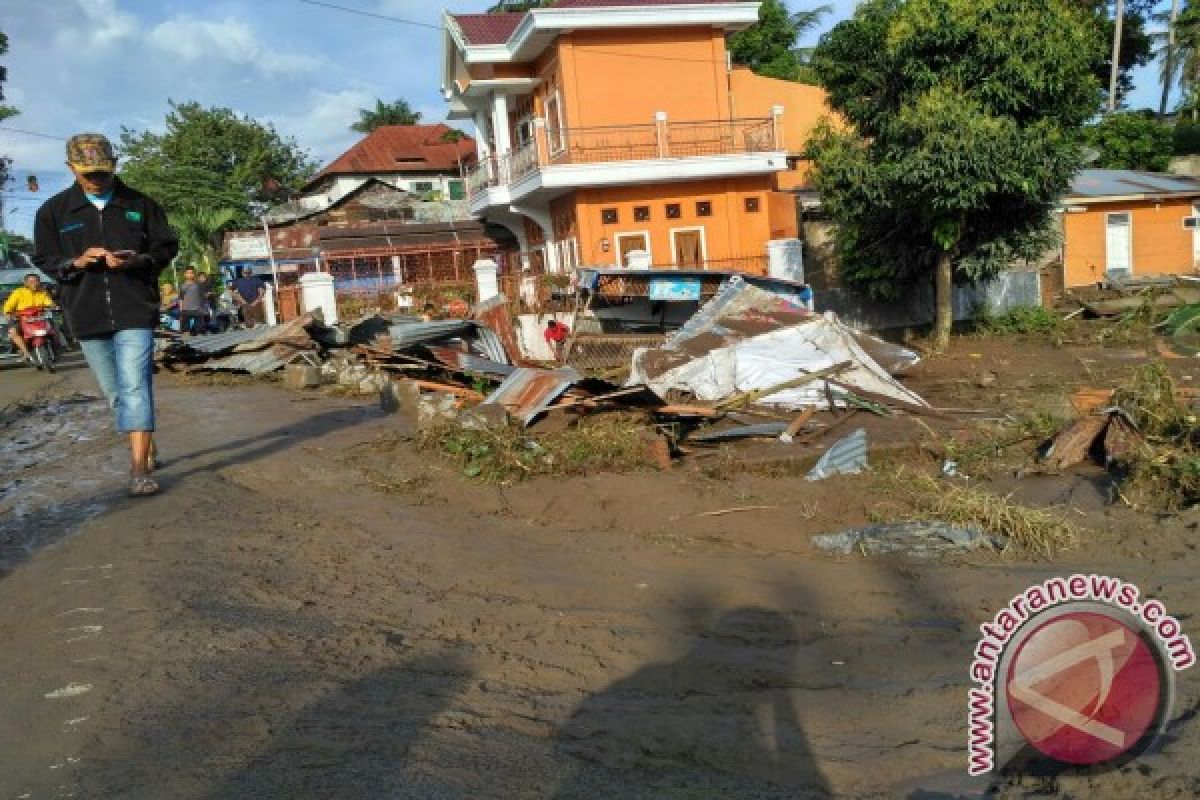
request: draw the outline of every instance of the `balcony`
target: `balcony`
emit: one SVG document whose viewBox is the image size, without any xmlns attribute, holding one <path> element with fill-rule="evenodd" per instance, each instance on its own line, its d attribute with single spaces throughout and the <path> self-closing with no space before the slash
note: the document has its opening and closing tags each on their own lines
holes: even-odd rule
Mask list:
<svg viewBox="0 0 1200 800">
<path fill-rule="evenodd" d="M 779 142 L 777 117 L 670 123 L 664 119 L 651 124 L 584 128 L 537 128 L 538 136 L 503 157 L 492 156 L 481 161 L 466 177 L 473 212 L 494 204 L 512 202 L 540 189 L 568 189 L 580 186 L 616 185 L 646 182 L 677 181 L 775 172 L 786 168 L 786 159 Z"/>
</svg>

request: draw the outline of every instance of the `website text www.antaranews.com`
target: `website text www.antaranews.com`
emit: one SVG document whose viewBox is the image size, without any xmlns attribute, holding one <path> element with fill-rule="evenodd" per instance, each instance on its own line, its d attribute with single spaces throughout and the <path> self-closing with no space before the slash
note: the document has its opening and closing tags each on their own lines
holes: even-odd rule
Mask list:
<svg viewBox="0 0 1200 800">
<path fill-rule="evenodd" d="M 994 725 L 996 669 L 1012 636 L 1027 620 L 1049 609 L 1066 603 L 1099 602 L 1124 610 L 1138 619 L 1157 637 L 1172 668 L 1181 671 L 1193 665 L 1196 659 L 1190 639 L 1184 634 L 1178 620 L 1168 614 L 1164 605 L 1157 600 L 1142 598 L 1138 587 L 1115 577 L 1077 574 L 1069 577 L 1055 577 L 1030 587 L 1019 594 L 989 622 L 979 626 L 982 636 L 975 650 L 970 672 L 974 685 L 969 692 L 969 773 L 976 776 L 989 772 L 994 768 Z"/>
</svg>

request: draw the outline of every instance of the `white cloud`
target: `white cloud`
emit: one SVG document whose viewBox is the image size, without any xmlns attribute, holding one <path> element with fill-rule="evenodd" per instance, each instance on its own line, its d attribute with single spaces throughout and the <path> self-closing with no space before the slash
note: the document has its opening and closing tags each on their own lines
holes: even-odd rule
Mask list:
<svg viewBox="0 0 1200 800">
<path fill-rule="evenodd" d="M 253 29 L 244 21 L 228 17 L 220 22 L 197 19 L 185 16 L 178 16 L 161 23 L 148 32 L 147 40 L 164 54 L 188 62 L 214 66 L 221 63 L 256 68 L 269 75 L 305 72 L 317 69 L 325 62 L 323 58 L 300 53 L 276 50 L 260 41 Z"/>
<path fill-rule="evenodd" d="M 295 109 L 268 117 L 282 135 L 293 137 L 321 164 L 327 163 L 349 148 L 361 135 L 350 130 L 350 126 L 358 119 L 358 109 L 370 107 L 375 103 L 376 93 L 362 88 L 334 91 L 314 89 L 305 94 Z"/>
</svg>

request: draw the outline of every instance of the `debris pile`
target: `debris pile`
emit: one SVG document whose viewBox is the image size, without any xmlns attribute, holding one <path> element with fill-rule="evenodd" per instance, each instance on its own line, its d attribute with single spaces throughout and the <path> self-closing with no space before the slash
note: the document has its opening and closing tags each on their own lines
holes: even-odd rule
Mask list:
<svg viewBox="0 0 1200 800">
<path fill-rule="evenodd" d="M 315 358 L 319 346 L 313 335 L 320 325 L 310 313 L 284 324 L 276 326 L 259 326 L 206 336 L 173 336 L 165 340 L 158 354 L 159 362 L 168 370 L 201 371 L 228 371 L 262 375 L 279 370 L 292 361 L 306 356 Z"/>
</svg>

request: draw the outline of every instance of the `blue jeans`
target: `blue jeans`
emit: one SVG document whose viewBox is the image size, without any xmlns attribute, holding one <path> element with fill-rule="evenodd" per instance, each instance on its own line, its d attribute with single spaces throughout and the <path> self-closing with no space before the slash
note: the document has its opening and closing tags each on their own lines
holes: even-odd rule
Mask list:
<svg viewBox="0 0 1200 800">
<path fill-rule="evenodd" d="M 117 430 L 123 433 L 155 430 L 153 390 L 153 329 L 123 329 L 111 335 L 81 340 L 83 353 L 110 406 L 115 412 Z"/>
</svg>

